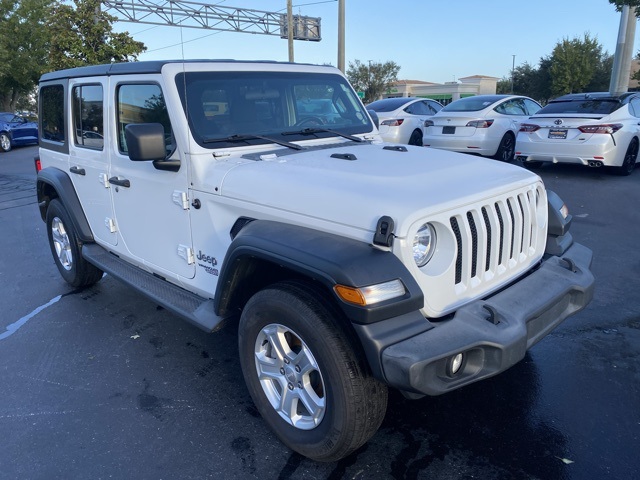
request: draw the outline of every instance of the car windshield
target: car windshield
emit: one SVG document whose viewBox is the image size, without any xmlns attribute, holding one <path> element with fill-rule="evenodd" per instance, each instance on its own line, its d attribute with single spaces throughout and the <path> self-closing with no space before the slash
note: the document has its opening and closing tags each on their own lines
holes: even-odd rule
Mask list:
<svg viewBox="0 0 640 480">
<path fill-rule="evenodd" d="M 446 112 L 467 112 L 483 110 L 498 101 L 505 97 L 499 96 L 486 96 L 474 96 L 460 99 L 455 101 L 444 107 L 441 111 Z"/>
<path fill-rule="evenodd" d="M 622 106 L 618 100 L 612 99 L 574 99 L 576 100 L 556 101 L 551 102 L 536 113 L 538 114 L 589 114 L 606 115 L 610 114 Z"/>
<path fill-rule="evenodd" d="M 275 72 L 188 72 L 177 75 L 176 82 L 195 142 L 206 148 L 215 148 L 237 146 L 242 143 L 249 144 L 275 143 L 269 140 L 290 141 L 332 137 L 370 132 L 373 128 L 368 116 L 356 94 L 342 76 L 335 74 Z M 308 129 L 314 129 L 314 135 L 310 137 Z"/>
<path fill-rule="evenodd" d="M 396 110 L 415 98 L 403 97 L 399 98 L 391 98 L 378 100 L 371 103 L 367 105 L 367 109 L 373 110 L 377 112 L 390 112 Z"/>
</svg>

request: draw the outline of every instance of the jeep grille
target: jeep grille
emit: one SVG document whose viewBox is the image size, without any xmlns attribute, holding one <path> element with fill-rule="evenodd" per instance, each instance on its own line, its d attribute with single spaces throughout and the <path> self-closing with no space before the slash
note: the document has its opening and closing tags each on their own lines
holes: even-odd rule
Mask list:
<svg viewBox="0 0 640 480">
<path fill-rule="evenodd" d="M 529 263 L 531 256 L 535 255 L 537 250 L 536 237 L 533 233 L 536 222 L 536 205 L 539 194 L 537 190 L 527 190 L 472 209 L 450 217 L 450 223 L 457 246 L 457 253 L 455 261 L 455 284 L 470 284 L 473 278 L 481 278 L 488 272 L 499 274 L 511 269 L 521 263 Z"/>
</svg>

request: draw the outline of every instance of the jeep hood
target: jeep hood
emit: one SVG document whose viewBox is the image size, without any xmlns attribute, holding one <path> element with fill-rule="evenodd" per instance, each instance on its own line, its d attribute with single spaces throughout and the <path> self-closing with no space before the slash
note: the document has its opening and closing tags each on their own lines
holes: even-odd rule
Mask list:
<svg viewBox="0 0 640 480">
<path fill-rule="evenodd" d="M 227 171 L 221 183 L 219 193 L 223 196 L 254 204 L 256 209 L 275 219 L 279 216 L 273 209 L 300 215 L 300 224 L 328 228 L 332 223 L 373 233 L 380 216 L 387 215 L 394 219 L 396 236 L 403 237 L 412 223 L 425 220 L 431 215 L 497 195 L 540 181 L 538 176 L 520 167 L 480 157 L 429 148 L 407 146 L 405 151 L 389 149 L 389 145 L 344 143 L 334 148 L 316 148 L 305 151 L 279 150 L 268 155 L 242 162 Z"/>
</svg>

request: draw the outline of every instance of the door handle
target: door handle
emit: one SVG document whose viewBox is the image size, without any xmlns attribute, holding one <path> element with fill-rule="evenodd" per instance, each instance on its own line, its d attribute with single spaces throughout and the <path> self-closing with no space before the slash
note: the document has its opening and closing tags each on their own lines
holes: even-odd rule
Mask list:
<svg viewBox="0 0 640 480">
<path fill-rule="evenodd" d="M 118 177 L 113 177 L 109 178 L 109 183 L 127 188 L 131 187 L 130 186 L 130 181 L 127 179 L 121 179 Z"/>
<path fill-rule="evenodd" d="M 75 166 L 73 166 L 69 168 L 70 172 L 76 174 L 85 176 L 84 175 L 86 174 L 85 169 Z"/>
</svg>

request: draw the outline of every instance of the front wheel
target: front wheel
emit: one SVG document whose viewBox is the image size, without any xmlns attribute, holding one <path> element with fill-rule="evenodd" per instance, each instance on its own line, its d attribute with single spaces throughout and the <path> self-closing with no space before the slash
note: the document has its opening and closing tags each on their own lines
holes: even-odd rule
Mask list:
<svg viewBox="0 0 640 480">
<path fill-rule="evenodd" d="M 357 343 L 342 323 L 337 311 L 308 285 L 295 282 L 285 282 L 274 285 L 255 294 L 246 305 L 241 316 L 239 328 L 239 353 L 244 378 L 255 405 L 267 423 L 284 444 L 303 455 L 318 461 L 336 461 L 346 456 L 364 444 L 378 429 L 384 417 L 387 403 L 387 387 L 372 377 Z"/>
<path fill-rule="evenodd" d="M 515 139 L 512 133 L 508 132 L 503 137 L 500 143 L 497 151 L 493 158 L 505 162 L 510 162 L 513 160 L 515 152 Z"/>
<path fill-rule="evenodd" d="M 9 136 L 6 132 L 2 132 L 1 134 L 0 132 L 0 149 L 5 152 L 6 152 L 10 151 L 12 147 L 11 142 L 11 140 Z"/>
<path fill-rule="evenodd" d="M 83 287 L 91 285 L 99 281 L 103 275 L 102 271 L 85 260 L 80 253 L 80 243 L 68 213 L 66 209 L 59 200 L 55 199 L 48 205 L 46 223 L 50 247 L 57 267 L 61 275 L 67 283 L 74 287 Z"/>
<path fill-rule="evenodd" d="M 637 138 L 633 138 L 627 149 L 622 165 L 618 167 L 616 167 L 615 172 L 619 175 L 623 176 L 627 176 L 631 174 L 634 170 L 638 154 L 639 148 L 639 144 Z"/>
</svg>

